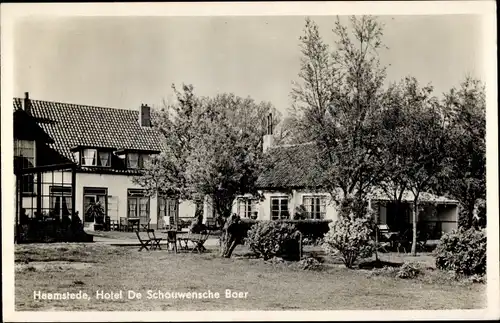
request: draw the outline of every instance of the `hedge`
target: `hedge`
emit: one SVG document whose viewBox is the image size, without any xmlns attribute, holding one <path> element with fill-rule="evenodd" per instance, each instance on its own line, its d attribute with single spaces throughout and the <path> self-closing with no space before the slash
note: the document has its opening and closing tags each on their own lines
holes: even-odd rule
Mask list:
<svg viewBox="0 0 500 323">
<path fill-rule="evenodd" d="M 325 234 L 329 231 L 329 224 L 333 220 L 313 220 L 309 219 L 305 220 L 258 220 L 242 219 L 242 224 L 246 227 L 243 229 L 244 237 L 247 237 L 247 233 L 255 223 L 261 223 L 272 222 L 292 224 L 295 226 L 298 231 L 300 231 L 304 239 L 308 239 L 310 241 L 316 241 L 323 238 Z"/>
</svg>

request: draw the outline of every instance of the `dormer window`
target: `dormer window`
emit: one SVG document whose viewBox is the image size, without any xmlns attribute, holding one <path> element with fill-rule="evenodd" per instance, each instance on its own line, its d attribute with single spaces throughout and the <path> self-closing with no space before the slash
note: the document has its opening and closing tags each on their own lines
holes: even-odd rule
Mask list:
<svg viewBox="0 0 500 323">
<path fill-rule="evenodd" d="M 98 166 L 107 167 L 109 167 L 111 164 L 111 153 L 108 151 L 100 151 L 99 153 Z"/>
<path fill-rule="evenodd" d="M 81 153 L 81 159 L 80 161 L 82 166 L 90 166 L 111 167 L 111 151 L 103 151 L 96 149 L 83 149 Z M 75 157 L 79 155 L 76 152 Z"/>
<path fill-rule="evenodd" d="M 139 168 L 139 156 L 141 156 L 137 153 L 128 153 L 127 156 L 127 168 L 130 168 L 135 169 Z"/>
<path fill-rule="evenodd" d="M 95 149 L 83 149 L 82 153 L 81 164 L 81 165 L 86 166 L 96 166 L 97 164 L 97 150 Z"/>
</svg>

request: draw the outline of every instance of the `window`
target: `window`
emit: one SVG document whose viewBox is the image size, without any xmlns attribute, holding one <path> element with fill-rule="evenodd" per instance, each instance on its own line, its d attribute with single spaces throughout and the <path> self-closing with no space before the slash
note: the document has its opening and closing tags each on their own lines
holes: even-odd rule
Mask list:
<svg viewBox="0 0 500 323">
<path fill-rule="evenodd" d="M 151 158 L 150 155 L 146 154 L 141 154 L 139 157 L 139 168 L 145 168 L 146 165 Z"/>
<path fill-rule="evenodd" d="M 72 211 L 72 200 L 71 198 L 72 194 L 72 190 L 70 186 L 50 186 L 50 206 L 51 214 L 59 217 L 66 216 L 70 216 Z"/>
<path fill-rule="evenodd" d="M 141 223 L 145 224 L 149 222 L 150 206 L 150 199 L 145 195 L 145 191 L 140 189 L 128 189 L 128 197 L 127 201 L 128 209 L 128 213 L 127 211 L 128 218 L 139 218 Z"/>
<path fill-rule="evenodd" d="M 111 153 L 107 151 L 99 151 L 98 154 L 99 157 L 98 162 L 98 166 L 106 167 L 110 167 L 111 165 Z"/>
<path fill-rule="evenodd" d="M 127 156 L 127 167 L 135 169 L 139 167 L 139 154 L 137 153 L 128 153 Z"/>
<path fill-rule="evenodd" d="M 272 197 L 271 200 L 271 220 L 289 219 L 288 202 L 288 197 Z"/>
<path fill-rule="evenodd" d="M 85 166 L 96 166 L 97 164 L 97 150 L 95 149 L 85 149 L 82 151 L 82 155 L 81 164 Z"/>
<path fill-rule="evenodd" d="M 326 210 L 326 198 L 323 196 L 304 196 L 303 199 L 303 204 L 306 210 L 307 215 L 309 219 L 323 219 L 325 218 Z"/>
<path fill-rule="evenodd" d="M 104 211 L 104 215 L 107 216 L 107 188 L 101 188 L 83 187 L 83 203 L 85 215 L 85 222 L 94 222 L 95 220 L 99 221 L 102 219 L 94 219 L 94 214 L 87 212 L 90 206 L 96 203 L 100 203 L 102 206 Z"/>
<path fill-rule="evenodd" d="M 15 159 L 19 160 L 21 168 L 30 168 L 35 167 L 35 141 L 29 140 L 20 140 L 16 139 L 14 142 L 14 153 Z"/>
<path fill-rule="evenodd" d="M 159 197 L 158 202 L 158 219 L 157 223 L 159 228 L 168 225 L 172 226 L 178 224 L 178 201 L 175 199 L 171 199 L 163 197 Z"/>
<path fill-rule="evenodd" d="M 252 218 L 252 215 L 257 212 L 256 210 L 256 206 L 257 202 L 255 199 L 245 198 L 238 198 L 237 203 L 237 205 L 238 215 L 243 218 Z"/>
</svg>

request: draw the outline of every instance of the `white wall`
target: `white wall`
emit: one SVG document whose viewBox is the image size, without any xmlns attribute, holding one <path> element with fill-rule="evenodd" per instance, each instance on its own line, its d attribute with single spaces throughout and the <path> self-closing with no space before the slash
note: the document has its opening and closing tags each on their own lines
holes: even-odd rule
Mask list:
<svg viewBox="0 0 500 323">
<path fill-rule="evenodd" d="M 272 197 L 288 197 L 289 201 L 289 206 L 290 218 L 293 219 L 296 207 L 303 204 L 303 197 L 312 195 L 317 196 L 326 196 L 326 210 L 325 219 L 330 219 L 334 221 L 337 219 L 337 211 L 332 199 L 329 193 L 312 193 L 307 191 L 301 190 L 292 190 L 291 194 L 277 191 L 263 191 L 259 192 L 264 195 L 264 199 L 257 203 L 258 220 L 271 220 L 271 206 L 270 201 Z M 238 213 L 236 200 L 232 208 L 232 213 Z"/>
<path fill-rule="evenodd" d="M 75 211 L 79 211 L 79 216 L 83 219 L 84 210 L 83 209 L 83 188 L 86 187 L 107 188 L 108 194 L 108 214 L 111 220 L 119 221 L 120 217 L 127 217 L 127 189 L 140 189 L 142 187 L 132 182 L 133 176 L 110 174 L 84 173 L 77 173 L 76 177 L 75 206 Z M 155 227 L 157 220 L 157 199 L 153 197 L 150 200 L 150 224 Z"/>
</svg>

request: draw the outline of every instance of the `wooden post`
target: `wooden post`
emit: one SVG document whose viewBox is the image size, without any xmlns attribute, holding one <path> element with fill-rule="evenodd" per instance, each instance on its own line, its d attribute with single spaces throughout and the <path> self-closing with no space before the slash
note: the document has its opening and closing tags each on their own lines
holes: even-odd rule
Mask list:
<svg viewBox="0 0 500 323">
<path fill-rule="evenodd" d="M 76 173 L 75 168 L 72 168 L 71 171 L 71 189 L 72 187 L 71 194 L 71 203 L 72 205 L 71 216 L 72 221 L 75 214 L 76 194 Z M 83 213 L 82 216 L 83 218 Z"/>
<path fill-rule="evenodd" d="M 41 215 L 42 203 L 42 174 L 41 172 L 37 172 L 36 174 L 37 178 L 37 187 L 36 196 L 37 206 L 36 206 L 38 214 Z"/>
</svg>

